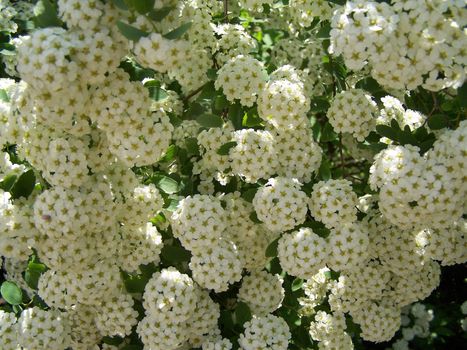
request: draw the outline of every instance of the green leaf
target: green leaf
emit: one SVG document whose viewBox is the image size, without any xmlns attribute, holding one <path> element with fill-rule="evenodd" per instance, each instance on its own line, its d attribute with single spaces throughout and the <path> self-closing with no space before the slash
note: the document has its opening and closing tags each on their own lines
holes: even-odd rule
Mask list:
<svg viewBox="0 0 467 350">
<path fill-rule="evenodd" d="M 376 126 L 376 130 L 381 136 L 386 137 L 394 141 L 397 141 L 398 139 L 398 133 L 396 129 L 395 131 L 392 127 L 385 125 L 381 124 L 383 125 L 378 125 Z"/>
<path fill-rule="evenodd" d="M 19 176 L 18 180 L 14 184 L 11 189 L 12 198 L 15 199 L 22 197 L 26 198 L 31 194 L 34 189 L 35 185 L 35 180 L 34 170 L 30 169 Z"/>
<path fill-rule="evenodd" d="M 211 68 L 209 69 L 208 69 L 207 73 L 207 77 L 211 80 L 216 80 L 217 78 L 217 70 L 212 68 Z"/>
<path fill-rule="evenodd" d="M 320 97 L 316 97 L 311 100 L 311 104 L 310 111 L 316 113 L 322 112 L 326 112 L 329 109 L 330 105 L 329 100 L 325 98 Z"/>
<path fill-rule="evenodd" d="M 22 303 L 22 299 L 23 297 L 21 289 L 13 282 L 7 281 L 6 281 L 2 283 L 0 290 L 3 299 L 11 305 L 19 305 Z"/>
<path fill-rule="evenodd" d="M 196 120 L 201 126 L 206 127 L 222 127 L 223 123 L 223 119 L 219 116 L 214 115 L 212 114 L 207 113 L 200 115 Z"/>
<path fill-rule="evenodd" d="M 187 262 L 189 261 L 191 257 L 191 253 L 180 245 L 165 245 L 162 250 L 161 253 L 162 257 L 168 262 L 172 264 L 180 263 L 183 262 Z"/>
<path fill-rule="evenodd" d="M 463 82 L 465 83 L 460 87 L 457 90 L 457 98 L 459 102 L 460 106 L 464 108 L 467 107 L 467 82 Z"/>
<path fill-rule="evenodd" d="M 327 160 L 323 160 L 321 164 L 318 172 L 319 176 L 322 180 L 326 181 L 330 179 L 332 175 L 331 172 L 331 168 L 329 163 Z"/>
<path fill-rule="evenodd" d="M 330 36 L 331 26 L 329 22 L 327 21 L 325 22 L 323 22 L 321 27 L 318 32 L 316 36 L 323 39 L 331 37 Z"/>
<path fill-rule="evenodd" d="M 266 257 L 276 257 L 278 254 L 278 245 L 280 237 L 278 237 L 278 238 L 271 242 L 268 246 L 265 253 Z"/>
<path fill-rule="evenodd" d="M 200 154 L 198 142 L 197 144 L 197 138 L 193 137 L 191 137 L 186 139 L 185 140 L 185 144 L 187 152 L 187 154 L 193 156 L 193 155 L 196 156 Z"/>
<path fill-rule="evenodd" d="M 38 286 L 38 282 L 41 275 L 46 271 L 47 271 L 47 267 L 44 264 L 35 262 L 34 261 L 30 261 L 27 267 L 24 275 L 24 279 L 29 287 L 30 287 L 35 290 L 37 290 Z"/>
<path fill-rule="evenodd" d="M 442 129 L 448 126 L 448 120 L 446 116 L 440 114 L 436 114 L 431 116 L 430 116 L 427 121 L 428 127 L 433 130 L 437 130 Z"/>
<path fill-rule="evenodd" d="M 146 32 L 132 26 L 119 20 L 117 23 L 118 28 L 122 34 L 124 36 L 128 39 L 137 42 L 140 38 L 149 36 L 151 34 Z"/>
<path fill-rule="evenodd" d="M 370 77 L 365 77 L 367 78 L 362 79 L 356 83 L 355 87 L 358 88 L 363 89 L 369 92 L 374 96 L 379 97 L 378 94 L 382 95 L 386 94 L 381 86 L 374 78 Z"/>
<path fill-rule="evenodd" d="M 14 174 L 11 174 L 7 176 L 0 182 L 0 189 L 1 189 L 7 192 L 11 190 L 11 189 L 15 183 L 18 177 Z"/>
<path fill-rule="evenodd" d="M 63 23 L 59 20 L 57 9 L 51 1 L 47 0 L 39 0 L 35 6 L 33 12 L 35 16 L 33 19 L 34 22 L 37 27 L 45 28 L 46 27 L 60 27 Z"/>
<path fill-rule="evenodd" d="M 154 8 L 155 0 L 131 0 L 131 2 L 133 6 L 136 10 L 138 12 L 141 14 L 144 14 L 150 11 Z"/>
<path fill-rule="evenodd" d="M 229 119 L 232 123 L 236 131 L 242 128 L 243 119 L 244 113 L 242 107 L 239 103 L 235 103 L 229 107 L 229 110 L 228 115 Z"/>
<path fill-rule="evenodd" d="M 291 289 L 293 293 L 294 292 L 301 289 L 303 285 L 304 282 L 303 279 L 297 278 L 295 278 L 292 283 Z"/>
<path fill-rule="evenodd" d="M 144 349 L 143 345 L 131 344 L 129 344 L 124 346 L 118 349 L 122 350 L 142 350 Z"/>
<path fill-rule="evenodd" d="M 160 189 L 165 193 L 169 194 L 173 194 L 179 192 L 180 188 L 178 182 L 172 178 L 167 176 L 163 176 L 157 181 L 156 186 Z"/>
<path fill-rule="evenodd" d="M 113 345 L 116 346 L 121 344 L 124 340 L 122 337 L 116 336 L 111 337 L 109 336 L 105 336 L 102 338 L 102 342 L 109 345 Z"/>
<path fill-rule="evenodd" d="M 177 28 L 163 35 L 166 38 L 171 40 L 175 40 L 181 38 L 190 28 L 192 24 L 192 22 L 188 22 L 183 24 Z"/>
<path fill-rule="evenodd" d="M 170 196 L 168 199 L 168 205 L 164 206 L 164 210 L 165 209 L 168 211 L 172 212 L 176 210 L 180 201 L 181 201 L 182 197 L 174 196 Z M 166 202 L 165 204 L 167 204 Z"/>
<path fill-rule="evenodd" d="M 126 4 L 124 0 L 112 0 L 112 3 L 118 8 L 122 10 L 128 10 L 128 6 Z"/>
<path fill-rule="evenodd" d="M 148 13 L 148 17 L 152 20 L 156 22 L 162 21 L 174 8 L 175 7 L 163 7 L 159 9 L 153 9 Z"/>
<path fill-rule="evenodd" d="M 213 101 L 212 104 L 213 111 L 219 112 L 219 113 L 223 111 L 229 104 L 228 101 L 224 95 L 218 95 L 211 101 Z"/>
<path fill-rule="evenodd" d="M 228 155 L 229 153 L 231 148 L 235 147 L 237 144 L 236 140 L 231 142 L 228 142 L 224 144 L 217 150 L 217 154 L 222 155 Z"/>
<path fill-rule="evenodd" d="M 241 198 L 242 198 L 247 201 L 251 203 L 258 190 L 258 188 L 251 188 L 241 193 Z"/>
<path fill-rule="evenodd" d="M 166 151 L 164 155 L 159 161 L 160 162 L 169 162 L 173 160 L 177 154 L 178 153 L 178 149 L 176 145 L 172 144 L 171 144 Z"/>
<path fill-rule="evenodd" d="M 149 86 L 148 88 L 150 97 L 155 101 L 159 101 L 164 99 L 168 97 L 168 95 L 167 91 L 163 89 L 159 86 Z"/>
<path fill-rule="evenodd" d="M 7 102 L 11 101 L 10 100 L 8 95 L 6 91 L 7 90 L 1 89 L 0 90 L 0 101 Z"/>
<path fill-rule="evenodd" d="M 338 137 L 334 130 L 332 126 L 328 121 L 324 126 L 322 130 L 321 135 L 320 141 L 323 142 L 328 142 L 337 140 Z"/>
<path fill-rule="evenodd" d="M 235 311 L 235 323 L 242 326 L 247 322 L 251 320 L 252 316 L 249 306 L 245 303 L 241 301 L 240 300 L 237 304 Z"/>
<path fill-rule="evenodd" d="M 249 218 L 252 222 L 257 223 L 257 224 L 262 223 L 257 216 L 257 214 L 254 210 L 249 216 Z"/>
<path fill-rule="evenodd" d="M 149 277 L 144 275 L 132 275 L 122 271 L 122 274 L 124 283 L 126 290 L 130 293 L 140 293 L 144 292 L 144 289 L 149 279 Z"/>
<path fill-rule="evenodd" d="M 23 307 L 19 304 L 17 305 L 13 305 L 12 309 L 14 313 L 18 316 L 22 313 L 23 309 Z"/>
</svg>

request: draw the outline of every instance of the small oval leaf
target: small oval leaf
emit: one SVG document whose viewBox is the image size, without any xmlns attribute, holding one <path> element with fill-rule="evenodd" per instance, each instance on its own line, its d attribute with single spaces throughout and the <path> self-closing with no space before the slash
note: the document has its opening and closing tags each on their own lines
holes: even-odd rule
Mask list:
<svg viewBox="0 0 467 350">
<path fill-rule="evenodd" d="M 208 127 L 222 127 L 223 123 L 223 119 L 219 116 L 217 116 L 213 114 L 206 113 L 199 116 L 196 120 L 201 126 Z"/>
<path fill-rule="evenodd" d="M 177 28 L 163 35 L 166 38 L 171 40 L 175 40 L 181 38 L 190 28 L 192 24 L 192 22 L 188 22 L 183 24 Z"/>
<path fill-rule="evenodd" d="M 20 305 L 22 302 L 22 291 L 14 282 L 6 281 L 2 283 L 0 290 L 3 299 L 11 305 Z"/>
<path fill-rule="evenodd" d="M 117 21 L 117 26 L 122 34 L 124 36 L 128 39 L 134 41 L 138 41 L 140 38 L 149 36 L 150 33 L 148 33 L 121 21 Z"/>
<path fill-rule="evenodd" d="M 230 151 L 230 149 L 236 146 L 237 144 L 237 142 L 233 141 L 232 142 L 228 142 L 224 144 L 217 150 L 217 154 L 222 155 L 228 155 Z"/>
</svg>

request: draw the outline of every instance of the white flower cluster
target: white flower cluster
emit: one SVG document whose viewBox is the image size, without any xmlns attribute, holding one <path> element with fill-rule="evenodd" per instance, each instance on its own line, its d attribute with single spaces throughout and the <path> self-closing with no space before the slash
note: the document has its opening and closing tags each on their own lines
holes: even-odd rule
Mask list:
<svg viewBox="0 0 467 350">
<path fill-rule="evenodd" d="M 285 294 L 285 292 L 282 286 L 282 278 L 278 275 L 272 275 L 264 271 L 253 271 L 250 275 L 243 278 L 241 287 L 237 296 L 238 299 L 247 303 L 254 315 L 260 316 L 264 316 L 274 311 L 280 307 Z"/>
<path fill-rule="evenodd" d="M 237 192 L 232 194 L 227 194 L 221 200 L 226 203 L 227 221 L 227 225 L 226 236 L 236 244 L 242 265 L 248 270 L 253 271 L 260 270 L 265 267 L 270 258 L 266 257 L 264 253 L 269 245 L 275 238 L 276 234 L 267 230 L 264 225 L 253 222 L 250 216 L 254 209 L 253 205 L 240 197 L 240 193 Z"/>
<path fill-rule="evenodd" d="M 306 94 L 302 83 L 283 79 L 277 79 L 269 81 L 261 92 L 258 97 L 258 115 L 264 120 L 270 123 L 276 128 L 280 129 L 297 127 L 306 123 L 306 115 L 310 107 L 310 101 Z"/>
<path fill-rule="evenodd" d="M 253 205 L 259 220 L 261 220 L 268 229 L 274 232 L 281 232 L 293 229 L 297 225 L 301 224 L 305 221 L 307 210 L 306 202 L 307 198 L 305 193 L 301 191 L 299 182 L 293 179 L 281 177 L 270 178 L 266 185 L 258 190 L 253 199 Z"/>
<path fill-rule="evenodd" d="M 137 59 L 143 66 L 151 68 L 161 73 L 165 73 L 181 63 L 181 61 L 185 59 L 185 51 L 188 47 L 188 43 L 183 41 L 176 41 L 175 43 L 171 40 L 164 38 L 160 33 L 152 33 L 150 36 L 141 38 L 135 44 L 133 50 Z"/>
<path fill-rule="evenodd" d="M 302 27 L 308 27 L 313 23 L 314 18 L 318 17 L 323 20 L 327 20 L 331 19 L 333 13 L 336 7 L 334 4 L 324 0 L 316 0 L 312 1 L 302 0 L 289 0 L 290 11 L 290 15 L 293 21 Z"/>
<path fill-rule="evenodd" d="M 93 108 L 90 109 L 90 118 L 106 133 L 109 144 L 109 148 L 112 153 L 118 156 L 120 160 L 129 166 L 135 165 L 140 166 L 150 164 L 159 160 L 169 146 L 173 126 L 163 110 L 152 112 L 149 94 L 141 82 L 131 82 L 127 73 L 117 70 L 114 74 L 110 75 L 103 84 L 97 87 L 92 99 Z"/>
<path fill-rule="evenodd" d="M 267 5 L 271 6 L 273 4 L 273 0 L 238 0 L 240 8 L 246 9 L 250 11 L 261 12 L 263 12 L 263 5 Z"/>
<path fill-rule="evenodd" d="M 233 132 L 233 140 L 238 144 L 230 150 L 230 156 L 232 161 L 231 166 L 233 173 L 242 177 L 245 182 L 254 183 L 261 179 L 268 179 L 274 174 L 278 163 L 276 151 L 274 147 L 274 138 L 272 134 L 265 130 L 244 129 Z"/>
<path fill-rule="evenodd" d="M 242 265 L 238 255 L 237 247 L 230 241 L 225 239 L 221 236 L 226 229 L 226 214 L 221 205 L 220 200 L 208 195 L 196 195 L 187 197 L 180 202 L 177 209 L 173 214 L 171 220 L 174 236 L 179 239 L 184 247 L 191 251 L 193 255 L 190 264 L 194 280 L 203 287 L 217 291 L 223 291 L 227 289 L 228 285 L 241 279 Z"/>
<path fill-rule="evenodd" d="M 210 174 L 214 173 L 219 181 L 222 177 L 222 174 L 224 174 L 230 166 L 230 160 L 229 155 L 219 155 L 218 151 L 221 146 L 231 141 L 234 129 L 231 123 L 225 123 L 221 128 L 210 128 L 199 133 L 197 140 L 200 147 L 201 158 L 199 162 L 196 164 L 199 169 L 194 171 L 195 173 L 202 172 Z"/>
<path fill-rule="evenodd" d="M 22 312 L 16 324 L 17 330 L 17 341 L 19 346 L 24 349 L 38 349 L 45 348 L 53 350 L 60 350 L 69 346 L 70 342 L 70 326 L 65 316 L 61 312 L 52 310 L 42 310 L 37 307 L 32 307 Z"/>
<path fill-rule="evenodd" d="M 429 336 L 430 332 L 430 323 L 435 317 L 432 309 L 427 310 L 425 305 L 420 303 L 415 303 L 409 307 L 405 307 L 402 311 L 402 325 L 401 330 L 402 334 L 402 338 L 394 342 L 391 349 L 398 350 L 409 349 L 409 343 L 417 337 L 420 338 L 425 338 Z"/>
<path fill-rule="evenodd" d="M 465 81 L 466 12 L 464 2 L 438 0 L 348 1 L 342 7 L 323 0 L 290 0 L 287 5 L 269 0 L 242 0 L 226 3 L 214 0 L 158 0 L 143 16 L 140 2 L 57 0 L 56 7 L 61 27 L 23 28 L 41 8 L 32 13 L 32 3 L 0 0 L 0 25 L 7 38 L 19 28 L 27 34 L 3 43 L 5 72 L 16 79 L 0 79 L 0 251 L 7 279 L 15 282 L 31 300 L 18 315 L 0 310 L 0 349 L 96 350 L 129 347 L 138 335 L 145 349 L 178 349 L 228 350 L 287 349 L 292 335 L 283 313 L 289 313 L 288 297 L 304 279 L 298 316 L 310 317 L 309 333 L 320 349 L 353 349 L 352 340 L 346 329 L 347 316 L 360 326 L 362 339 L 379 343 L 390 339 L 405 321 L 400 312 L 426 297 L 440 284 L 441 266 L 467 262 L 467 224 L 465 220 L 467 122 L 449 115 L 449 128 L 434 131 L 436 141 L 427 152 L 383 138 L 379 144 L 367 137 L 379 125 L 391 125 L 392 119 L 413 131 L 431 122 L 434 111 L 460 107 L 452 95 Z M 337 170 L 335 143 L 322 140 L 334 178 L 346 172 L 349 178 L 321 181 L 323 150 L 313 139 L 328 120 L 345 147 L 340 156 L 354 156 L 358 174 Z M 448 88 L 427 116 L 404 105 L 417 105 L 410 90 L 420 87 L 434 91 Z M 402 331 L 404 342 L 427 333 L 431 314 L 416 304 L 411 310 L 416 322 Z M 330 54 L 343 56 L 347 81 L 344 86 L 333 84 L 332 71 L 342 62 L 325 51 L 323 19 L 332 22 Z M 229 317 L 239 322 L 236 305 L 247 304 L 253 316 L 237 340 L 227 337 Z M 370 75 L 393 96 L 384 96 L 379 107 L 364 90 L 351 87 Z M 24 177 L 35 175 L 28 198 L 20 198 Z M 218 127 L 204 127 L 210 107 L 215 115 Z M 44 272 L 32 283 L 30 272 L 44 263 Z M 123 338 L 121 345 L 102 344 L 104 337 Z M 336 94 L 326 114 L 320 106 L 332 93 Z M 152 92 L 160 86 L 168 95 L 159 101 Z M 163 180 L 177 181 L 177 189 L 170 189 Z M 359 166 L 366 160 L 372 163 L 369 172 Z M 137 28 L 122 30 L 122 22 Z M 271 256 L 277 243 L 277 259 Z"/>
<path fill-rule="evenodd" d="M 240 25 L 225 24 L 221 24 L 215 27 L 216 35 L 220 36 L 220 39 L 216 42 L 215 55 L 216 62 L 221 65 L 224 65 L 228 60 L 240 55 L 248 55 L 256 46 L 254 39 L 247 33 L 244 27 Z"/>
<path fill-rule="evenodd" d="M 322 148 L 314 141 L 312 136 L 306 128 L 301 127 L 296 129 L 277 129 L 272 131 L 275 143 L 274 144 L 277 154 L 278 161 L 277 172 L 279 176 L 296 179 L 301 182 L 306 183 L 312 180 L 313 174 L 317 172 L 321 164 L 322 158 Z"/>
<path fill-rule="evenodd" d="M 352 312 L 352 316 L 355 322 L 361 326 L 362 331 L 361 335 L 364 339 L 375 342 L 389 341 L 400 327 L 401 323 L 401 317 L 400 310 L 383 302 L 379 303 L 375 302 L 369 302 L 364 304 L 359 308 Z"/>
<path fill-rule="evenodd" d="M 346 328 L 345 317 L 343 313 L 337 312 L 330 314 L 323 311 L 318 311 L 313 322 L 311 322 L 309 331 L 312 338 L 320 342 L 319 347 L 320 350 L 343 349 L 353 349 L 353 346 L 351 338 L 345 331 Z"/>
<path fill-rule="evenodd" d="M 309 228 L 302 228 L 299 230 L 288 234 L 284 234 L 280 239 L 278 245 L 278 255 L 281 266 L 285 271 L 291 275 L 306 279 L 311 278 L 322 268 L 325 266 L 326 252 L 326 241 L 315 233 Z"/>
<path fill-rule="evenodd" d="M 352 134 L 358 141 L 362 142 L 375 127 L 377 109 L 376 104 L 371 98 L 372 97 L 360 89 L 352 89 L 339 93 L 333 100 L 330 108 L 328 109 L 327 114 L 330 123 L 336 132 Z"/>
<path fill-rule="evenodd" d="M 263 317 L 258 317 L 254 316 L 252 320 L 248 322 L 244 325 L 245 329 L 244 333 L 240 335 L 239 343 L 243 350 L 252 350 L 260 348 L 267 348 L 273 350 L 283 350 L 287 349 L 289 340 L 291 336 L 288 325 L 282 318 L 270 314 Z"/>
<path fill-rule="evenodd" d="M 146 315 L 137 327 L 137 331 L 145 347 L 162 349 L 176 349 L 185 344 L 190 343 L 196 347 L 203 345 L 211 339 L 217 332 L 217 320 L 219 316 L 219 307 L 212 301 L 207 293 L 199 288 L 188 275 L 181 273 L 174 268 L 170 267 L 154 274 L 146 285 L 143 297 L 143 304 Z"/>
<path fill-rule="evenodd" d="M 300 312 L 305 315 L 311 315 L 315 313 L 314 308 L 323 302 L 327 294 L 329 287 L 329 281 L 325 273 L 330 273 L 329 269 L 325 267 L 321 269 L 314 275 L 310 278 L 305 281 L 303 285 L 303 290 L 305 294 L 305 297 L 299 299 L 301 307 Z"/>
<path fill-rule="evenodd" d="M 17 23 L 12 19 L 17 16 L 17 12 L 10 2 L 9 0 L 2 0 L 0 3 L 0 27 L 3 31 L 11 33 L 15 33 L 17 31 L 18 27 Z"/>
<path fill-rule="evenodd" d="M 348 223 L 352 223 L 356 221 L 357 208 L 356 208 L 358 201 L 357 195 L 352 190 L 351 182 L 345 179 L 335 180 L 331 180 L 325 181 L 320 181 L 313 186 L 313 190 L 309 204 L 310 211 L 313 217 L 322 222 L 329 228 L 338 227 Z"/>
<path fill-rule="evenodd" d="M 226 97 L 231 102 L 235 102 L 236 99 L 244 106 L 251 107 L 256 101 L 258 93 L 263 89 L 266 79 L 266 73 L 261 62 L 250 56 L 239 55 L 227 61 L 218 72 L 218 75 L 215 84 L 216 90 L 221 88 Z"/>
<path fill-rule="evenodd" d="M 372 1 L 359 0 L 348 2 L 336 11 L 332 17 L 331 44 L 330 51 L 336 55 L 342 54 L 348 67 L 355 70 L 361 70 L 367 63 L 371 64 L 371 74 L 381 85 L 397 89 L 414 89 L 420 85 L 429 90 L 436 91 L 449 87 L 459 88 L 465 79 L 465 60 L 466 54 L 464 48 L 467 38 L 463 29 L 465 20 L 462 14 L 464 10 L 464 2 L 431 1 L 427 0 L 394 1 L 392 5 Z"/>
<path fill-rule="evenodd" d="M 424 157 L 420 156 L 418 148 L 410 145 L 400 146 L 390 146 L 375 157 L 375 161 L 370 170 L 370 186 L 374 189 L 380 189 L 380 195 L 379 206 L 381 211 L 390 222 L 402 228 L 408 228 L 412 227 L 441 229 L 449 227 L 462 217 L 464 199 L 466 191 L 463 170 L 466 156 L 455 150 L 465 149 L 467 123 L 462 122 L 456 130 L 446 131 L 435 143 L 433 148 Z"/>
<path fill-rule="evenodd" d="M 422 126 L 426 119 L 426 117 L 420 113 L 416 111 L 404 108 L 401 102 L 397 98 L 390 96 L 386 96 L 380 99 L 383 104 L 383 109 L 381 109 L 376 121 L 377 124 L 384 124 L 389 125 L 392 119 L 396 120 L 401 128 L 404 129 L 405 126 L 409 126 L 410 130 L 414 130 Z"/>
</svg>

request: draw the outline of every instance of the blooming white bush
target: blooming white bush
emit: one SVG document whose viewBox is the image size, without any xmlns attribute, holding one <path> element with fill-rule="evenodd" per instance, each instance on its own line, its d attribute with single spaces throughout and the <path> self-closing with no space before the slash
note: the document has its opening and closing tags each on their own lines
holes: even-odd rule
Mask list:
<svg viewBox="0 0 467 350">
<path fill-rule="evenodd" d="M 458 288 L 465 278 L 462 266 L 467 260 L 467 189 L 466 52 L 467 42 L 465 0 L 326 1 L 322 0 L 158 0 L 48 0 L 20 1 L 0 0 L 0 254 L 2 265 L 0 288 L 0 350 L 190 349 L 221 350 L 349 349 L 396 339 L 391 348 L 405 350 L 416 336 L 424 348 L 446 348 L 452 338 L 463 339 Z"/>
</svg>

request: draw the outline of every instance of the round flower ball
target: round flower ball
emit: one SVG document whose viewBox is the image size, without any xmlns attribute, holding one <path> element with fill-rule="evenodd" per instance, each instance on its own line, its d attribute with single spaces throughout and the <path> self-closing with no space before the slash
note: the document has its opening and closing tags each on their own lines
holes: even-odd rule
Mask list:
<svg viewBox="0 0 467 350">
<path fill-rule="evenodd" d="M 350 181 L 343 179 L 331 180 L 325 181 L 320 181 L 313 186 L 313 189 L 309 203 L 310 212 L 314 218 L 324 223 L 326 227 L 331 228 L 340 226 L 346 223 L 353 223 L 357 218 L 357 211 L 358 197 L 352 189 Z"/>
<path fill-rule="evenodd" d="M 310 99 L 306 96 L 303 84 L 283 79 L 269 81 L 258 97 L 258 115 L 264 120 L 270 123 L 276 128 L 280 129 L 289 128 L 294 128 L 307 123 L 306 115 L 310 107 Z"/>
<path fill-rule="evenodd" d="M 240 346 L 245 350 L 269 349 L 272 350 L 286 350 L 291 336 L 288 326 L 284 319 L 270 314 L 264 317 L 258 317 L 254 316 L 252 320 L 245 323 L 245 329 L 244 333 L 240 335 L 239 342 Z"/>
<path fill-rule="evenodd" d="M 173 267 L 170 267 L 154 274 L 148 282 L 143 295 L 143 304 L 147 315 L 154 319 L 171 322 L 182 322 L 187 320 L 191 315 L 196 305 L 198 296 L 195 292 L 195 287 L 192 279 L 187 275 L 181 273 Z"/>
<path fill-rule="evenodd" d="M 311 228 L 301 228 L 301 229 L 290 234 L 285 234 L 279 239 L 278 246 L 278 255 L 281 267 L 290 275 L 306 279 L 312 278 L 319 270 L 325 266 L 326 250 L 326 241 L 321 237 L 314 233 Z"/>
<path fill-rule="evenodd" d="M 266 78 L 266 73 L 262 63 L 252 57 L 243 55 L 239 55 L 229 60 L 218 72 L 218 75 L 215 84 L 215 89 L 222 89 L 227 99 L 233 103 L 237 100 L 244 106 L 251 107 L 256 101 L 258 92 L 262 90 L 264 86 Z"/>
<path fill-rule="evenodd" d="M 327 112 L 327 116 L 330 123 L 336 132 L 341 133 L 349 133 L 360 142 L 364 140 L 375 127 L 376 117 L 378 111 L 376 103 L 372 100 L 370 95 L 367 95 L 362 89 L 354 89 L 341 92 L 336 96 Z"/>
<path fill-rule="evenodd" d="M 306 217 L 307 209 L 306 203 L 307 199 L 306 194 L 300 190 L 300 185 L 297 180 L 283 177 L 270 178 L 266 185 L 257 191 L 253 200 L 253 205 L 258 217 L 270 231 L 278 232 L 287 231 L 304 222 Z"/>
<path fill-rule="evenodd" d="M 329 238 L 329 246 L 331 250 L 331 254 L 328 258 L 328 266 L 334 270 L 349 270 L 356 267 L 361 263 L 367 259 L 368 255 L 369 240 L 368 233 L 363 226 L 356 223 L 349 223 L 334 229 L 332 229 Z"/>
<path fill-rule="evenodd" d="M 250 275 L 243 278 L 241 287 L 238 293 L 238 299 L 247 303 L 253 314 L 260 316 L 267 315 L 280 307 L 285 294 L 284 288 L 282 286 L 282 278 L 278 275 L 272 275 L 265 271 L 253 271 Z"/>
</svg>

